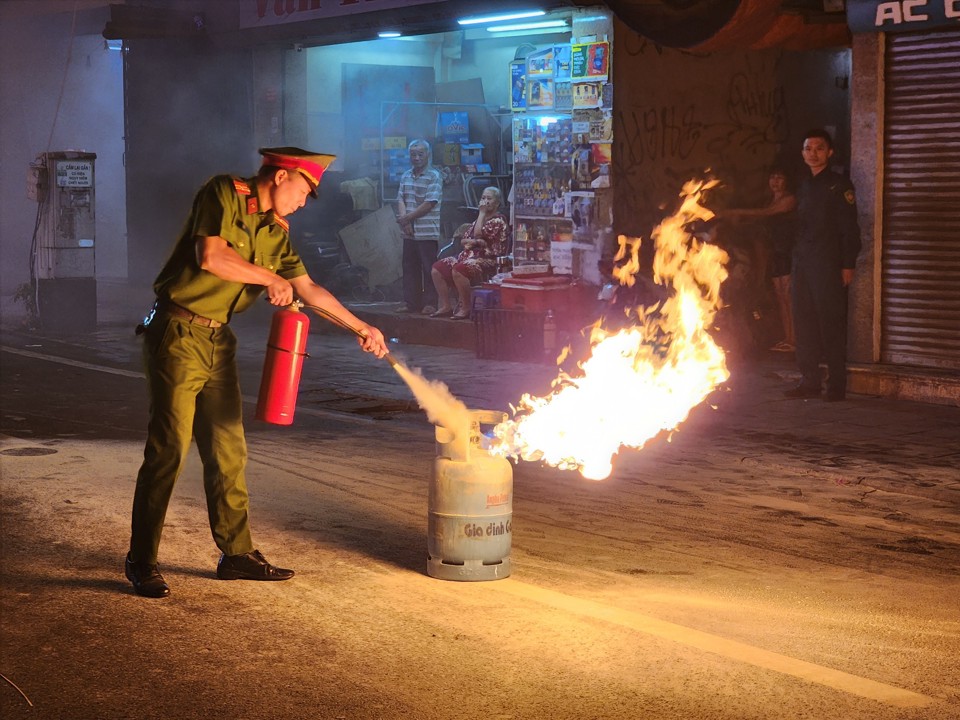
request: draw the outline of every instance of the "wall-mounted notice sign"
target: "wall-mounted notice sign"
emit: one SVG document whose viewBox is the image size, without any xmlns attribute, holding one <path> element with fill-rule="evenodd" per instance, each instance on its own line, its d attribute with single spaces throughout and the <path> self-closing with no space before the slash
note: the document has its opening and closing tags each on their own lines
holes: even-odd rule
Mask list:
<svg viewBox="0 0 960 720">
<path fill-rule="evenodd" d="M 56 185 L 59 187 L 91 187 L 93 184 L 93 163 L 89 161 L 58 161 L 56 164 Z"/>
</svg>

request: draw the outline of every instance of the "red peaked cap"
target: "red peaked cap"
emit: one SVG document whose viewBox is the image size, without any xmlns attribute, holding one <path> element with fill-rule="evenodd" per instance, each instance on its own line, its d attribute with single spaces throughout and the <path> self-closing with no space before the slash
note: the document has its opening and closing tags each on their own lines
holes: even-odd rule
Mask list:
<svg viewBox="0 0 960 720">
<path fill-rule="evenodd" d="M 258 152 L 263 156 L 262 166 L 270 166 L 299 172 L 310 184 L 312 197 L 317 198 L 316 190 L 322 175 L 329 165 L 337 158 L 333 155 L 313 153 L 309 151 L 294 147 L 280 147 L 276 148 L 260 148 Z"/>
</svg>

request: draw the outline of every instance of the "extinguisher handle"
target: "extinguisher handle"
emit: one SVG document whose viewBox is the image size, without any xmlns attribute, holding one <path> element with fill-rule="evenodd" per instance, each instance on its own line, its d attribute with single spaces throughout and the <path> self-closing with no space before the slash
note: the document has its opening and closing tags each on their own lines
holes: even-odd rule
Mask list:
<svg viewBox="0 0 960 720">
<path fill-rule="evenodd" d="M 334 324 L 353 333 L 360 339 L 365 340 L 367 336 L 363 332 L 324 309 L 317 306 L 306 304 L 299 300 L 294 300 L 301 307 L 305 307 L 312 310 Z M 388 351 L 382 358 L 386 360 L 394 367 L 398 367 L 399 363 Z"/>
</svg>

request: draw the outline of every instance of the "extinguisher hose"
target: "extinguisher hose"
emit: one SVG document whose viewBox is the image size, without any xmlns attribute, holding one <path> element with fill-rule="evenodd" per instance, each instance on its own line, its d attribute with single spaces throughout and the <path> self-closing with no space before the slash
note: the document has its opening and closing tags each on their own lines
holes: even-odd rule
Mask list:
<svg viewBox="0 0 960 720">
<path fill-rule="evenodd" d="M 334 324 L 353 333 L 358 337 L 362 339 L 366 339 L 366 335 L 356 328 L 324 309 L 317 306 L 306 304 L 304 302 L 303 306 L 312 310 Z M 400 363 L 388 351 L 382 358 L 386 360 L 395 367 Z"/>
</svg>

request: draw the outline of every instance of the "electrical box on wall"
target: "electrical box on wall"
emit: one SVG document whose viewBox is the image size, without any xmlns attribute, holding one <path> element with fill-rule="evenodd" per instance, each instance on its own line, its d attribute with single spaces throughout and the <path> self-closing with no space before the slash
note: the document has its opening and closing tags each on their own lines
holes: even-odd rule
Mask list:
<svg viewBox="0 0 960 720">
<path fill-rule="evenodd" d="M 31 166 L 28 176 L 28 196 L 34 196 L 39 204 L 37 230 L 33 246 L 33 276 L 37 283 L 39 320 L 44 329 L 83 331 L 95 329 L 97 319 L 95 265 L 95 154 L 71 151 L 43 153 L 36 164 Z"/>
<path fill-rule="evenodd" d="M 27 173 L 27 183 L 26 190 L 27 198 L 35 202 L 39 202 L 45 199 L 46 185 L 46 169 L 44 165 L 31 164 Z"/>
</svg>

